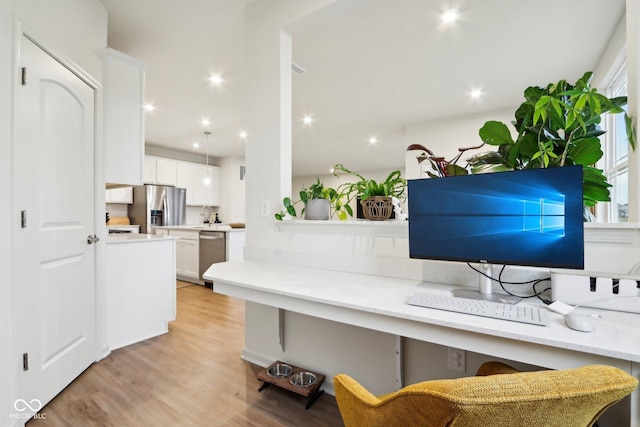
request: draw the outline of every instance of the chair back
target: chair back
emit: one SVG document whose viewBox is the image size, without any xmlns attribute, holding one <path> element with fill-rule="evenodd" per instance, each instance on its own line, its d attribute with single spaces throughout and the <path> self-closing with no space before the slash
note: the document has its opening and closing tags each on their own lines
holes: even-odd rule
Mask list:
<svg viewBox="0 0 640 427">
<path fill-rule="evenodd" d="M 639 380 L 619 369 L 610 366 L 594 365 L 565 370 L 509 373 L 492 375 L 484 365 L 479 372 L 482 376 L 445 380 L 427 381 L 405 387 L 398 391 L 379 397 L 373 395 L 354 379 L 344 374 L 337 375 L 334 379 L 336 399 L 346 427 L 418 426 L 423 427 L 476 427 L 480 426 L 503 427 L 525 426 L 548 427 L 591 427 L 601 414 L 608 408 L 636 389 Z M 506 367 L 504 372 L 514 372 L 512 368 Z M 493 367 L 500 365 L 492 362 Z"/>
</svg>

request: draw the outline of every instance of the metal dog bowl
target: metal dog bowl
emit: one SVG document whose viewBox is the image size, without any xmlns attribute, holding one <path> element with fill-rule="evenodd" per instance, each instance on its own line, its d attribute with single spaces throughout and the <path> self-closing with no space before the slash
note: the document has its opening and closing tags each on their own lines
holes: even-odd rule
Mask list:
<svg viewBox="0 0 640 427">
<path fill-rule="evenodd" d="M 291 376 L 290 383 L 293 385 L 307 387 L 312 385 L 316 383 L 317 379 L 316 374 L 309 372 L 298 372 Z"/>
<path fill-rule="evenodd" d="M 281 363 L 276 363 L 268 367 L 267 374 L 272 377 L 276 377 L 280 378 L 285 377 L 291 374 L 293 370 L 291 366 L 287 364 Z"/>
</svg>

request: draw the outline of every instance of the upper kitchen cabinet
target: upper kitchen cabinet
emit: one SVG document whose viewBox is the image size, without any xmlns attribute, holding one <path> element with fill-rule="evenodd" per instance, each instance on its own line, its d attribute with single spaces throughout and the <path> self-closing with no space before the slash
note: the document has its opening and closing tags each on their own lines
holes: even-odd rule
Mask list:
<svg viewBox="0 0 640 427">
<path fill-rule="evenodd" d="M 193 206 L 202 206 L 206 205 L 215 206 L 219 206 L 220 202 L 219 192 L 220 184 L 220 175 L 218 167 L 184 162 L 177 162 L 177 187 L 186 188 L 186 204 Z"/>
<path fill-rule="evenodd" d="M 144 161 L 144 184 L 151 184 L 176 186 L 177 182 L 177 162 L 173 160 L 153 157 L 149 156 L 145 156 Z"/>
<path fill-rule="evenodd" d="M 105 181 L 109 184 L 141 185 L 143 181 L 144 135 L 144 91 L 145 69 L 144 64 L 137 60 L 115 50 L 107 48 L 104 55 L 103 73 L 104 85 L 104 135 Z"/>
<path fill-rule="evenodd" d="M 133 204 L 133 187 L 122 187 L 118 188 L 110 189 L 106 190 L 105 199 L 106 203 Z"/>
<path fill-rule="evenodd" d="M 186 205 L 194 205 L 194 165 L 190 163 L 178 162 L 177 165 L 177 172 L 176 187 L 182 188 L 186 188 Z"/>
<path fill-rule="evenodd" d="M 219 190 L 220 186 L 220 175 L 219 168 L 214 166 L 195 165 L 194 174 L 194 205 L 201 206 L 207 205 L 214 206 L 219 206 L 220 204 Z"/>
</svg>

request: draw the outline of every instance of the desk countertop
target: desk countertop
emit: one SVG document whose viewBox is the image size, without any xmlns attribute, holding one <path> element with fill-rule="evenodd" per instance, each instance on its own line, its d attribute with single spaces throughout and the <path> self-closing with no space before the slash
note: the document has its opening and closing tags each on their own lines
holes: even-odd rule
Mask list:
<svg viewBox="0 0 640 427">
<path fill-rule="evenodd" d="M 453 286 L 402 279 L 252 261 L 233 261 L 214 264 L 204 273 L 204 278 L 210 280 L 225 293 L 254 302 L 349 323 L 349 313 L 357 313 L 360 319 L 368 316 L 367 320 L 354 323 L 360 326 L 368 327 L 367 321 L 372 324 L 371 328 L 407 336 L 390 327 L 384 325 L 386 318 L 390 323 L 403 321 L 402 325 L 434 325 L 469 332 L 468 338 L 479 334 L 553 347 L 628 361 L 640 362 L 640 315 L 636 314 L 583 308 L 576 309 L 601 316 L 594 321 L 596 328 L 594 332 L 588 333 L 574 331 L 565 326 L 562 315 L 548 311 L 549 325 L 545 327 L 411 306 L 405 304 L 408 297 L 417 291 L 448 294 Z M 544 305 L 531 300 L 520 304 Z"/>
</svg>

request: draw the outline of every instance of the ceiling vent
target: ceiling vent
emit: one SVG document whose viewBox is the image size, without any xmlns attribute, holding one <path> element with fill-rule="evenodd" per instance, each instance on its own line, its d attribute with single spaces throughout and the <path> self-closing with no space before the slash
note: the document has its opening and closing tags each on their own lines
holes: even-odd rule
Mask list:
<svg viewBox="0 0 640 427">
<path fill-rule="evenodd" d="M 292 62 L 291 67 L 292 65 L 292 72 L 295 74 L 300 75 L 306 73 L 306 69 L 305 71 L 303 68 L 296 64 Z"/>
</svg>

